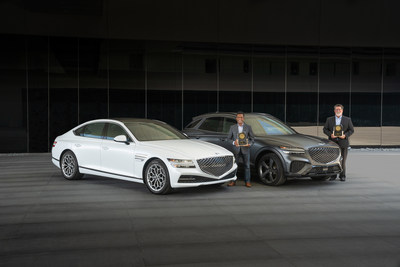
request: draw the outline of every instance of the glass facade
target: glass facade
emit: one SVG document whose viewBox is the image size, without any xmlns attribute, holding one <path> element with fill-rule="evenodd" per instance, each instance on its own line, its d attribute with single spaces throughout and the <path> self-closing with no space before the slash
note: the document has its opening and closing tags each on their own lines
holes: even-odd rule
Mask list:
<svg viewBox="0 0 400 267">
<path fill-rule="evenodd" d="M 351 117 L 356 127 L 356 132 L 352 138 L 352 145 L 369 146 L 400 146 L 400 49 L 379 48 L 308 47 L 166 42 L 158 41 L 76 38 L 6 35 L 0 35 L 0 143 L 0 153 L 49 152 L 54 138 L 80 123 L 97 118 L 142 117 L 162 120 L 181 130 L 193 117 L 207 112 L 226 111 L 236 111 L 269 113 L 291 125 L 300 132 L 323 136 L 322 131 L 326 118 L 333 115 L 333 106 L 338 103 L 345 105 L 344 114 Z"/>
</svg>

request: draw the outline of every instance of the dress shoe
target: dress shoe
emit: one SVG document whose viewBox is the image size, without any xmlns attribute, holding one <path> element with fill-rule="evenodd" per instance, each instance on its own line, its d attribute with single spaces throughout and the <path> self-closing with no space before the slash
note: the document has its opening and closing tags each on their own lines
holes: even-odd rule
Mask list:
<svg viewBox="0 0 400 267">
<path fill-rule="evenodd" d="M 234 181 L 232 181 L 228 183 L 227 186 L 235 186 L 236 184 L 236 182 Z"/>
<path fill-rule="evenodd" d="M 249 187 L 253 187 L 252 186 L 250 182 L 246 182 L 245 185 L 245 186 L 251 188 Z"/>
<path fill-rule="evenodd" d="M 330 177 L 329 180 L 331 181 L 336 180 L 337 176 L 338 175 L 334 175 Z"/>
<path fill-rule="evenodd" d="M 346 176 L 341 176 L 340 179 L 340 181 L 346 181 Z"/>
</svg>

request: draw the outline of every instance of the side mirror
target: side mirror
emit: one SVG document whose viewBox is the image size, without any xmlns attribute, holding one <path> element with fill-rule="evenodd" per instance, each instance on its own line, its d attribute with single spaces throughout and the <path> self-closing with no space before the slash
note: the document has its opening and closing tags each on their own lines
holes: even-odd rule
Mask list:
<svg viewBox="0 0 400 267">
<path fill-rule="evenodd" d="M 119 135 L 115 137 L 114 140 L 116 142 L 120 142 L 124 143 L 129 144 L 127 137 L 124 135 Z"/>
</svg>

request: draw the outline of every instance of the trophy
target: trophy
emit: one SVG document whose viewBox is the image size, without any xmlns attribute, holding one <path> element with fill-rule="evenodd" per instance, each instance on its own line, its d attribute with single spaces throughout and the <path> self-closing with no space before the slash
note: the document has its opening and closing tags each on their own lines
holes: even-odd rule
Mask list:
<svg viewBox="0 0 400 267">
<path fill-rule="evenodd" d="M 343 129 L 342 125 L 336 125 L 334 128 L 333 135 L 334 133 L 334 136 L 338 137 L 343 135 Z"/>
<path fill-rule="evenodd" d="M 245 133 L 241 132 L 243 133 L 239 133 L 238 136 L 238 142 L 239 146 L 247 146 L 248 144 L 248 139 Z"/>
</svg>

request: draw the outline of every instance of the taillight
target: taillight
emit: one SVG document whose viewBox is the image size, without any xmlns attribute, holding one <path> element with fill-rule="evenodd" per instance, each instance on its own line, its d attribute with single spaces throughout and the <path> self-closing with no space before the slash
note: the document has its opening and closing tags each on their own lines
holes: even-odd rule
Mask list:
<svg viewBox="0 0 400 267">
<path fill-rule="evenodd" d="M 54 148 L 57 143 L 55 140 L 53 143 L 53 146 Z"/>
</svg>

